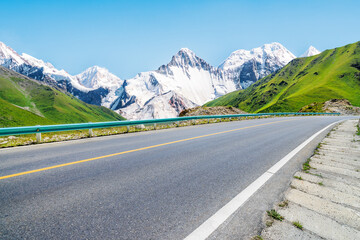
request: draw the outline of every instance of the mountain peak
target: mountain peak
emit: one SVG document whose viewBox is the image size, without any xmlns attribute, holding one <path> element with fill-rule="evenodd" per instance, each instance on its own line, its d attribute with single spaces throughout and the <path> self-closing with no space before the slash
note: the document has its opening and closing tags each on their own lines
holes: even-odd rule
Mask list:
<svg viewBox="0 0 360 240">
<path fill-rule="evenodd" d="M 0 64 L 3 65 L 6 61 L 11 60 L 15 62 L 16 64 L 20 65 L 24 63 L 24 61 L 18 53 L 8 46 L 2 42 L 0 42 Z"/>
<path fill-rule="evenodd" d="M 191 50 L 187 48 L 181 48 L 172 58 L 172 59 L 168 65 L 169 66 L 176 66 L 180 67 L 189 66 L 193 67 L 201 65 L 201 62 L 206 62 L 200 58 Z"/>
<path fill-rule="evenodd" d="M 195 53 L 191 50 L 188 48 L 181 48 L 178 53 L 178 54 L 182 54 L 195 55 Z"/>
<path fill-rule="evenodd" d="M 97 66 L 99 65 L 95 65 L 93 66 L 88 68 L 82 73 L 87 72 L 104 72 L 109 73 L 109 70 L 103 67 Z"/>
<path fill-rule="evenodd" d="M 284 66 L 293 59 L 297 57 L 293 54 L 281 44 L 277 42 L 265 44 L 259 47 L 248 50 L 241 49 L 233 52 L 230 55 L 219 67 L 224 70 L 235 70 L 240 68 L 247 62 L 252 60 L 256 62 L 263 63 L 265 64 L 267 61 L 271 61 L 282 67 Z"/>
<path fill-rule="evenodd" d="M 75 76 L 76 79 L 84 86 L 88 88 L 96 89 L 100 87 L 107 88 L 118 87 L 121 83 L 121 79 L 114 75 L 114 74 L 110 73 L 108 69 L 96 65 L 91 67 L 90 67 L 81 73 Z"/>
<path fill-rule="evenodd" d="M 308 57 L 316 55 L 321 53 L 321 52 L 311 45 L 307 50 L 308 51 L 306 51 L 299 57 Z"/>
</svg>

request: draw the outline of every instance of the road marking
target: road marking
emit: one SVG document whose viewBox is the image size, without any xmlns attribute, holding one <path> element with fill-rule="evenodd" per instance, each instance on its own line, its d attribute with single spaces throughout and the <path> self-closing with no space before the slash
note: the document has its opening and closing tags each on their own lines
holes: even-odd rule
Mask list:
<svg viewBox="0 0 360 240">
<path fill-rule="evenodd" d="M 320 134 L 331 126 L 342 121 L 343 120 L 330 124 L 313 135 L 302 143 L 283 158 L 275 164 L 252 183 L 220 209 L 190 234 L 183 240 L 203 240 L 207 238 L 223 223 L 234 213 L 259 189 L 283 166 L 301 150 L 310 142 Z"/>
<path fill-rule="evenodd" d="M 18 173 L 4 176 L 0 176 L 0 180 L 28 174 L 44 171 L 63 167 L 77 164 L 96 160 L 124 154 L 155 148 L 167 145 L 183 142 L 196 139 L 212 136 L 227 133 L 256 127 L 268 125 L 282 122 L 293 121 L 297 119 L 292 119 L 288 120 L 284 120 L 267 123 L 244 127 L 215 133 L 203 135 L 195 137 L 164 143 L 150 146 L 131 150 L 121 152 L 102 156 L 76 161 L 63 164 L 56 165 L 48 167 L 32 170 Z"/>
</svg>

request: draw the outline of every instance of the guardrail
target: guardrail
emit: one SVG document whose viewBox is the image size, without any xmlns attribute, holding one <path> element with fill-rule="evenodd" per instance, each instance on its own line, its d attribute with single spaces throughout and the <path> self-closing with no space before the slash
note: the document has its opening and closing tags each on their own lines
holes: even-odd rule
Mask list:
<svg viewBox="0 0 360 240">
<path fill-rule="evenodd" d="M 85 129 L 89 129 L 89 135 L 92 136 L 92 129 L 99 128 L 103 128 L 125 126 L 129 132 L 129 126 L 138 125 L 148 125 L 152 124 L 156 130 L 156 124 L 164 123 L 177 122 L 177 126 L 181 121 L 193 121 L 201 119 L 208 119 L 208 123 L 212 119 L 242 118 L 253 117 L 269 116 L 300 115 L 339 115 L 339 113 L 259 113 L 257 114 L 243 114 L 221 115 L 205 115 L 199 116 L 179 117 L 175 118 L 155 119 L 143 120 L 121 121 L 98 122 L 94 123 L 84 123 L 68 124 L 33 126 L 20 127 L 16 127 L 0 128 L 0 136 L 18 135 L 29 134 L 36 134 L 36 138 L 39 143 L 41 140 L 41 133 L 63 131 L 80 130 Z"/>
</svg>

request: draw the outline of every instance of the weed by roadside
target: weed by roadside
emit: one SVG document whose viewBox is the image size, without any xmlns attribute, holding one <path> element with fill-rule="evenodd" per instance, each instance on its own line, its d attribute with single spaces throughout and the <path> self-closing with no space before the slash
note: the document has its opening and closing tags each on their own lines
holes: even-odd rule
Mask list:
<svg viewBox="0 0 360 240">
<path fill-rule="evenodd" d="M 309 157 L 305 163 L 303 163 L 303 171 L 306 171 L 304 172 L 309 173 L 310 168 L 311 170 L 310 163 L 310 159 Z"/>
<path fill-rule="evenodd" d="M 277 205 L 280 207 L 284 207 L 288 206 L 288 200 L 285 200 L 281 202 Z"/>
<path fill-rule="evenodd" d="M 302 180 L 302 177 L 300 176 L 295 176 L 293 177 L 299 180 Z"/>
<path fill-rule="evenodd" d="M 281 221 L 285 218 L 279 214 L 275 209 L 271 209 L 270 211 L 267 211 L 268 216 L 269 216 L 277 220 Z"/>
<path fill-rule="evenodd" d="M 263 238 L 259 235 L 252 237 L 251 240 L 263 240 Z"/>
<path fill-rule="evenodd" d="M 320 174 L 310 173 L 310 174 L 318 177 L 322 178 L 324 177 Z"/>
<path fill-rule="evenodd" d="M 302 230 L 303 230 L 303 226 L 301 225 L 299 221 L 295 221 L 291 223 L 293 224 L 293 225 L 298 228 Z"/>
</svg>

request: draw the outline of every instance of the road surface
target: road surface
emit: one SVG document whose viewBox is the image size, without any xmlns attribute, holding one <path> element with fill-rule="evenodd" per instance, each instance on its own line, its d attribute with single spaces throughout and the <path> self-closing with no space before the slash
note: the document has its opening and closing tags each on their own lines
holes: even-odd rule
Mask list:
<svg viewBox="0 0 360 240">
<path fill-rule="evenodd" d="M 274 118 L 228 122 L 112 136 L 0 150 L 0 222 L 0 239 L 183 239 L 191 233 L 273 165 L 316 132 L 334 122 L 344 119 L 344 117 L 301 117 Z M 296 159 L 292 160 L 251 198 L 237 212 L 212 234 L 209 238 L 244 238 L 256 233 L 261 226 L 261 214 L 281 197 L 277 195 L 287 188 L 289 178 L 321 139 L 317 139 Z"/>
</svg>

